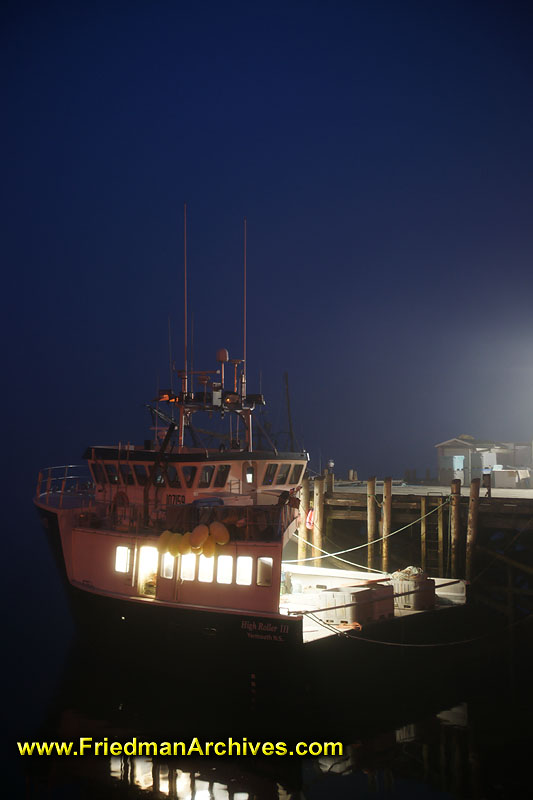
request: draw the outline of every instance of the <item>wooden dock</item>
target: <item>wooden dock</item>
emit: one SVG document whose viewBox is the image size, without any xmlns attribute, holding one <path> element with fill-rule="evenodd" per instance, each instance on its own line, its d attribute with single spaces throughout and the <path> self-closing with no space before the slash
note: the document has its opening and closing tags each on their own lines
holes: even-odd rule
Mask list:
<svg viewBox="0 0 533 800">
<path fill-rule="evenodd" d="M 492 607 L 513 618 L 517 599 L 533 602 L 533 490 L 489 490 L 480 487 L 480 480 L 475 478 L 467 488 L 456 479 L 450 486 L 406 486 L 389 478 L 379 482 L 374 477 L 365 482 L 335 481 L 334 475 L 327 472 L 311 481 L 305 480 L 301 494 L 302 510 L 298 535 L 298 559 L 311 565 L 334 564 L 340 567 L 343 560 L 373 572 L 389 573 L 412 564 L 421 567 L 427 575 L 467 579 Z M 333 560 L 323 552 L 340 554 Z"/>
</svg>

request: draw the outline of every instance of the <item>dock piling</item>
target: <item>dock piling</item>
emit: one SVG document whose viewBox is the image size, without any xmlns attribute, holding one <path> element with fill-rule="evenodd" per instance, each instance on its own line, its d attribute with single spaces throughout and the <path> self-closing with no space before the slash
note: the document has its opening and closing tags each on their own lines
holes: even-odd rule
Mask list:
<svg viewBox="0 0 533 800">
<path fill-rule="evenodd" d="M 321 566 L 320 556 L 321 556 L 320 550 L 315 548 L 323 548 L 323 530 L 324 510 L 325 476 L 317 476 L 314 480 L 314 487 L 313 508 L 314 510 L 312 539 L 313 549 L 312 555 L 315 556 L 314 566 Z"/>
<path fill-rule="evenodd" d="M 472 565 L 473 553 L 476 542 L 478 523 L 478 514 L 480 487 L 480 479 L 476 478 L 471 481 L 467 529 L 466 552 L 465 579 L 471 580 L 472 574 Z"/>
<path fill-rule="evenodd" d="M 369 570 L 375 568 L 375 546 L 373 543 L 377 536 L 377 505 L 375 501 L 376 476 L 368 478 L 367 485 L 367 566 Z"/>
<path fill-rule="evenodd" d="M 309 510 L 309 499 L 310 495 L 309 482 L 309 478 L 304 478 L 302 482 L 302 486 L 300 494 L 300 520 L 298 530 L 299 539 L 298 540 L 298 552 L 297 554 L 298 560 L 304 560 L 307 556 L 307 547 L 304 540 L 308 540 L 309 536 L 306 526 L 307 517 Z"/>
<path fill-rule="evenodd" d="M 425 516 L 427 512 L 427 498 L 423 495 L 420 499 L 420 514 L 421 520 L 420 520 L 421 554 L 421 567 L 424 572 L 426 571 L 427 563 L 427 544 L 426 540 L 427 530 L 427 520 Z"/>
<path fill-rule="evenodd" d="M 382 514 L 382 536 L 384 537 L 382 541 L 382 570 L 388 573 L 389 561 L 389 540 L 387 538 L 391 531 L 392 492 L 392 478 L 388 477 L 384 479 Z"/>
<path fill-rule="evenodd" d="M 461 479 L 454 479 L 451 484 L 451 492 L 450 515 L 451 521 L 450 525 L 451 529 L 451 578 L 457 578 L 459 569 L 458 560 L 460 529 L 460 510 L 461 488 Z"/>
</svg>

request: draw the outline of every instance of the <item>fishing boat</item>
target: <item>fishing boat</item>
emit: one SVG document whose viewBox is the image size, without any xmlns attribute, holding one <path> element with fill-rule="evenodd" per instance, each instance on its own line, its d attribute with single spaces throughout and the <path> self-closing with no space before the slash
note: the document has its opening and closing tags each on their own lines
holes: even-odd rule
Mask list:
<svg viewBox="0 0 533 800">
<path fill-rule="evenodd" d="M 284 550 L 309 510 L 300 508 L 300 491 L 309 459 L 305 450 L 280 452 L 253 414 L 265 404 L 262 393 L 248 393 L 246 371 L 246 230 L 245 226 L 243 358 L 230 359 L 226 348 L 216 352 L 217 369 L 198 373 L 188 368 L 186 248 L 184 299 L 184 368 L 178 372 L 181 390 L 170 389 L 159 392 L 149 408 L 152 418 L 151 436 L 142 443 L 87 447 L 84 467 L 70 465 L 41 470 L 34 500 L 71 600 L 76 619 L 83 631 L 135 648 L 148 641 L 166 651 L 191 639 L 274 652 L 304 645 L 319 657 L 330 659 L 346 641 L 394 646 L 401 643 L 427 647 L 428 630 L 436 645 L 457 640 L 461 615 L 456 612 L 466 605 L 466 582 L 431 579 L 417 574 L 370 577 L 368 572 L 283 560 Z M 219 421 L 226 431 L 215 445 L 202 441 L 195 420 L 201 413 Z M 314 550 L 313 557 L 320 560 L 324 554 Z"/>
<path fill-rule="evenodd" d="M 216 641 L 225 648 L 232 645 L 276 649 L 306 645 L 309 651 L 330 659 L 340 641 L 427 643 L 427 634 L 450 642 L 458 637 L 457 611 L 466 605 L 466 582 L 458 580 L 430 579 L 415 570 L 400 576 L 372 575 L 362 570 L 320 566 L 317 562 L 282 561 L 284 550 L 308 510 L 300 508 L 299 496 L 309 457 L 306 452 L 280 452 L 271 441 L 269 450 L 254 448 L 253 411 L 265 404 L 262 394 L 247 394 L 243 360 L 234 360 L 231 386 L 226 385 L 225 370 L 230 360 L 226 349 L 217 351 L 218 370 L 202 374 L 202 390 L 189 392 L 183 371 L 181 392 L 163 391 L 149 407 L 153 419 L 152 436 L 141 445 L 89 446 L 84 454 L 86 465 L 49 468 L 39 474 L 35 502 L 72 602 L 75 616 L 84 631 L 134 646 L 137 642 L 156 639 L 165 649 L 191 638 Z M 192 417 L 202 413 L 218 417 L 232 432 L 216 447 L 200 447 Z"/>
</svg>

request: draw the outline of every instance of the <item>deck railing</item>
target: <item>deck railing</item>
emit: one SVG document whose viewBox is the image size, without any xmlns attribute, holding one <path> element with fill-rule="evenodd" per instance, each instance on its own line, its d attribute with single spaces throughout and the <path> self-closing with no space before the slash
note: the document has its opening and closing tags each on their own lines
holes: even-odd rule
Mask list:
<svg viewBox="0 0 533 800">
<path fill-rule="evenodd" d="M 166 505 L 152 501 L 149 505 L 149 522 L 147 526 L 144 504 L 121 503 L 100 501 L 93 499 L 89 505 L 79 507 L 79 512 L 74 524 L 84 528 L 101 529 L 133 534 L 139 536 L 152 536 L 166 529 L 183 533 L 191 531 L 199 524 L 209 524 L 215 521 L 222 522 L 229 530 L 232 540 L 267 541 L 279 541 L 287 527 L 298 515 L 298 510 L 287 505 L 249 506 L 235 506 L 192 504 L 180 506 Z"/>
<path fill-rule="evenodd" d="M 42 504 L 58 508 L 68 508 L 87 507 L 93 503 L 95 486 L 90 471 L 86 465 L 65 465 L 45 468 L 39 472 L 36 490 L 36 499 Z"/>
</svg>

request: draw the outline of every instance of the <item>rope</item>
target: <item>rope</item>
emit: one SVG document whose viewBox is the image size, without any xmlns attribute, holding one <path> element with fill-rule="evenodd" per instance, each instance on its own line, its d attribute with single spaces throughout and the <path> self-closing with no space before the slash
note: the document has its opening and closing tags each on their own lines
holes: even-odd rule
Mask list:
<svg viewBox="0 0 533 800">
<path fill-rule="evenodd" d="M 355 564 L 345 559 L 339 558 L 340 555 L 371 546 L 401 532 L 424 519 L 434 513 L 445 504 L 450 502 L 450 498 L 447 498 L 439 505 L 417 519 L 398 529 L 383 536 L 361 545 L 339 551 L 335 553 L 330 553 L 315 545 L 309 542 L 298 534 L 292 534 L 298 539 L 303 541 L 314 549 L 319 551 L 325 555 L 319 556 L 314 556 L 302 559 L 298 559 L 286 560 L 285 563 L 302 563 L 308 561 L 312 561 L 319 560 L 326 557 L 331 557 L 349 564 L 365 569 L 369 569 L 368 567 Z M 379 570 L 371 570 L 385 574 L 389 574 Z"/>
<path fill-rule="evenodd" d="M 347 550 L 340 550 L 337 554 L 329 552 L 313 544 L 304 538 L 295 533 L 293 535 L 300 540 L 314 549 L 319 551 L 325 555 L 311 557 L 303 559 L 284 560 L 284 563 L 301 563 L 305 561 L 313 561 L 328 557 L 332 557 L 339 561 L 364 570 L 371 569 L 364 565 L 360 565 L 346 559 L 341 558 L 340 554 L 345 553 L 358 548 L 351 548 Z M 380 570 L 372 568 L 372 571 L 387 575 L 390 574 Z"/>
<path fill-rule="evenodd" d="M 473 643 L 494 635 L 493 631 L 488 632 L 480 636 L 468 639 L 452 641 L 453 642 L 427 643 L 402 643 L 371 639 L 361 636 L 357 633 L 354 638 L 351 632 L 339 630 L 316 617 L 314 612 L 309 611 L 307 612 L 303 611 L 301 615 L 307 615 L 315 622 L 338 635 L 351 639 L 355 638 L 360 641 L 387 646 L 425 648 L 445 647 Z"/>
</svg>

